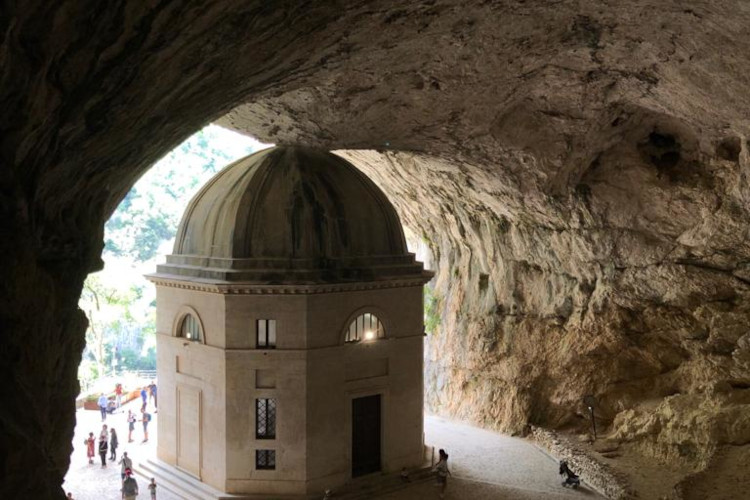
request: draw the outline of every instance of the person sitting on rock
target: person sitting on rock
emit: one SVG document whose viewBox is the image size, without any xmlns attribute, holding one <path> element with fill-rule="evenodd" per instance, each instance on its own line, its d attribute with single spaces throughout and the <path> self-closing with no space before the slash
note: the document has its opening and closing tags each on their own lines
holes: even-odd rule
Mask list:
<svg viewBox="0 0 750 500">
<path fill-rule="evenodd" d="M 578 476 L 570 469 L 566 460 L 560 461 L 559 474 L 564 476 L 565 480 L 562 482 L 562 486 L 570 486 L 576 489 L 580 484 L 580 480 Z"/>
</svg>

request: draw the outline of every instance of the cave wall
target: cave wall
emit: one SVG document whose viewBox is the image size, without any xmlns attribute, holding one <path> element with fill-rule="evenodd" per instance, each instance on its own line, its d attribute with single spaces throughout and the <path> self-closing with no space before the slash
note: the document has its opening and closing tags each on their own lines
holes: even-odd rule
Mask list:
<svg viewBox="0 0 750 500">
<path fill-rule="evenodd" d="M 348 35 L 345 60 L 323 61 L 317 73 L 236 108 L 218 122 L 273 143 L 300 142 L 336 148 L 379 183 L 399 209 L 405 224 L 428 241 L 436 260 L 435 294 L 441 313 L 440 329 L 428 340 L 427 399 L 430 410 L 514 433 L 524 433 L 529 424 L 582 431 L 589 426 L 581 400 L 586 393 L 597 396 L 599 424 L 619 439 L 638 442 L 646 453 L 690 463 L 705 462 L 719 443 L 750 443 L 747 296 L 748 123 L 741 110 L 747 109 L 747 75 L 737 72 L 750 39 L 748 6 L 721 2 L 690 9 L 679 3 L 585 5 L 562 2 L 553 11 L 519 3 L 506 10 L 494 3 L 466 10 L 459 4 L 424 2 Z M 377 30 L 400 34 L 384 41 Z M 502 9 L 504 23 L 493 23 Z M 431 44 L 426 52 L 416 40 Z"/>
<path fill-rule="evenodd" d="M 440 330 L 430 339 L 428 397 L 434 410 L 520 433 L 528 422 L 554 426 L 574 425 L 580 392 L 599 394 L 604 414 L 621 436 L 657 442 L 656 451 L 699 455 L 716 441 L 746 441 L 746 427 L 738 414 L 747 392 L 746 233 L 749 98 L 750 8 L 743 0 L 699 2 L 632 0 L 613 2 L 468 2 L 460 0 L 315 2 L 311 1 L 119 2 L 31 0 L 0 5 L 0 257 L 0 364 L 4 377 L 0 410 L 0 498 L 59 498 L 70 451 L 77 369 L 86 323 L 76 304 L 85 275 L 101 266 L 102 224 L 147 166 L 212 119 L 270 142 L 306 144 L 345 151 L 384 187 L 410 227 L 423 233 L 439 263 L 435 294 L 442 307 Z M 704 412 L 690 422 L 680 416 L 687 409 Z"/>
<path fill-rule="evenodd" d="M 462 163 L 459 175 L 453 163 L 420 155 L 366 151 L 339 151 L 374 178 L 392 196 L 406 224 L 430 246 L 437 273 L 433 294 L 439 304 L 440 324 L 428 339 L 426 390 L 428 409 L 509 432 L 525 434 L 528 424 L 587 432 L 590 422 L 581 398 L 588 393 L 597 396 L 599 426 L 621 440 L 639 442 L 646 453 L 696 464 L 707 460 L 717 445 L 750 443 L 750 364 L 750 286 L 746 274 L 750 248 L 744 242 L 748 234 L 745 172 L 748 168 L 747 146 L 724 155 L 724 141 L 716 145 L 720 152 L 702 153 L 686 131 L 650 120 L 636 120 L 621 142 L 601 154 L 566 195 L 546 198 L 540 218 L 525 210 L 534 193 L 524 189 L 497 199 L 492 192 L 510 181 L 499 176 L 484 179 L 476 167 Z"/>
</svg>

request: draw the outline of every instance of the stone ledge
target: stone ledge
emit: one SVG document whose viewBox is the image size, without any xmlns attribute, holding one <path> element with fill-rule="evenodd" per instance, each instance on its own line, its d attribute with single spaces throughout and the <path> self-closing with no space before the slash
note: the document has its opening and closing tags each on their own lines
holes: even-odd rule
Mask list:
<svg viewBox="0 0 750 500">
<path fill-rule="evenodd" d="M 627 500 L 638 498 L 637 494 L 632 488 L 624 475 L 616 471 L 610 466 L 601 462 L 573 443 L 553 431 L 532 426 L 531 436 L 536 443 L 557 460 L 566 459 L 570 465 L 571 469 L 581 477 L 585 484 L 595 489 L 607 498 L 614 500 Z"/>
</svg>

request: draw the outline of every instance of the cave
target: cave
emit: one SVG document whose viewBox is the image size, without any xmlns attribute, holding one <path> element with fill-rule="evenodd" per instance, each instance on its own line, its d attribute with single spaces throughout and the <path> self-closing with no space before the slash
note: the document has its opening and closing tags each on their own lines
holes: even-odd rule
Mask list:
<svg viewBox="0 0 750 500">
<path fill-rule="evenodd" d="M 750 72 L 750 10 L 742 0 L 687 6 L 679 1 L 561 2 L 423 0 L 406 4 L 387 0 L 342 2 L 105 2 L 32 0 L 0 9 L 3 84 L 0 192 L 0 311 L 3 426 L 0 497 L 63 500 L 62 480 L 68 467 L 86 319 L 77 304 L 86 275 L 102 267 L 103 224 L 133 184 L 155 161 L 203 125 L 213 122 L 271 143 L 330 150 L 354 164 L 387 194 L 403 223 L 428 247 L 436 272 L 431 293 L 435 328 L 426 341 L 425 403 L 430 412 L 525 436 L 543 430 L 574 434 L 586 433 L 588 413 L 582 397 L 596 398 L 597 426 L 650 460 L 685 464 L 691 473 L 674 480 L 674 498 L 689 498 L 696 486 L 748 460 L 750 437 L 750 247 L 748 243 Z"/>
</svg>

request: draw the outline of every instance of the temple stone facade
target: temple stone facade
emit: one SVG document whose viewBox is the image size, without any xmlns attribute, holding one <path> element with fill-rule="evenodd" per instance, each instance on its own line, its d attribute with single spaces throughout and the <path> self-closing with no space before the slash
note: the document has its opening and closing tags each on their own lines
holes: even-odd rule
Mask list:
<svg viewBox="0 0 750 500">
<path fill-rule="evenodd" d="M 157 285 L 157 338 L 160 393 L 158 458 L 216 489 L 227 493 L 309 495 L 340 486 L 357 476 L 421 465 L 423 454 L 423 285 L 431 276 L 407 249 L 397 213 L 381 191 L 350 163 L 328 152 L 298 146 L 267 149 L 231 164 L 209 181 L 189 204 L 179 228 L 173 252 L 150 278 Z"/>
</svg>

